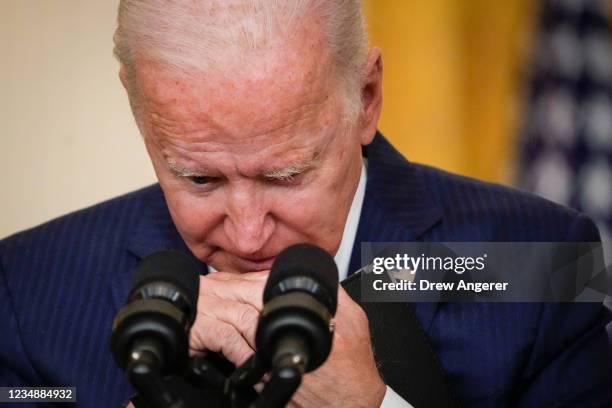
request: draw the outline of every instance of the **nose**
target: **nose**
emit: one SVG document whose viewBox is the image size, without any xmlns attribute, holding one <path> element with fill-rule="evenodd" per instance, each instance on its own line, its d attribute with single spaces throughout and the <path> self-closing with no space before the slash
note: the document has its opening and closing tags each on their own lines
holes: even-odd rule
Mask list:
<svg viewBox="0 0 612 408">
<path fill-rule="evenodd" d="M 269 211 L 265 198 L 265 192 L 252 182 L 245 182 L 238 186 L 232 188 L 228 194 L 228 199 L 226 207 L 226 216 L 224 222 L 224 230 L 232 245 L 236 255 L 243 257 L 251 256 L 261 250 L 269 239 L 273 232 L 274 228 L 274 221 Z"/>
</svg>

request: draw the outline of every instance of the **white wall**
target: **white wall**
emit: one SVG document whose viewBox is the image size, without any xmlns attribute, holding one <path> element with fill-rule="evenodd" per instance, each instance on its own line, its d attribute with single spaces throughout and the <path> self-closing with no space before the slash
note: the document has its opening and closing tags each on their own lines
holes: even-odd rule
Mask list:
<svg viewBox="0 0 612 408">
<path fill-rule="evenodd" d="M 155 178 L 138 131 L 133 121 L 125 93 L 117 77 L 118 65 L 112 55 L 112 41 L 118 0 L 1 0 L 0 6 L 0 238 L 55 217 L 154 182 Z"/>
</svg>

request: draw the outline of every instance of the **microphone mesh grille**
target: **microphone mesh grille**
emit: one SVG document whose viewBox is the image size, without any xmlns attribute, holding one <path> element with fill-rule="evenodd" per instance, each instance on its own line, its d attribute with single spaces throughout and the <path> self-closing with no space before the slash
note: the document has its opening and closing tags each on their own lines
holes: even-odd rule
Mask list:
<svg viewBox="0 0 612 408">
<path fill-rule="evenodd" d="M 185 254 L 176 250 L 163 250 L 154 253 L 144 258 L 140 263 L 133 277 L 133 288 L 137 288 L 147 283 L 155 281 L 167 282 L 175 285 L 184 291 L 192 305 L 196 305 L 199 289 L 199 271 L 197 265 Z"/>
<path fill-rule="evenodd" d="M 333 304 L 327 305 L 334 314 L 335 312 L 337 303 L 338 273 L 337 267 L 331 255 L 317 246 L 309 244 L 298 244 L 289 247 L 283 251 L 277 256 L 267 281 L 264 293 L 264 303 L 268 301 L 271 295 L 272 289 L 280 282 L 285 279 L 290 277 L 301 276 L 309 277 L 319 283 L 327 292 Z"/>
</svg>

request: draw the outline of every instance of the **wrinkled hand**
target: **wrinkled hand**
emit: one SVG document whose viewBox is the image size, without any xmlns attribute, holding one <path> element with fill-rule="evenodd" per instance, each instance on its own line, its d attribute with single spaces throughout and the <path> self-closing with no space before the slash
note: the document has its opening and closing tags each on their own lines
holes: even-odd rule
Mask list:
<svg viewBox="0 0 612 408">
<path fill-rule="evenodd" d="M 291 401 L 290 406 L 297 407 L 379 407 L 383 399 L 386 388 L 378 372 L 373 355 L 367 318 L 363 309 L 350 298 L 341 286 L 338 293 L 338 306 L 335 321 L 335 332 L 331 354 L 325 363 L 316 370 L 305 375 L 301 385 Z M 255 348 L 255 335 L 259 314 L 262 309 L 262 295 L 269 271 L 240 274 L 217 272 L 201 277 L 197 316 L 190 334 L 190 350 L 192 354 L 208 350 L 221 353 L 236 366 L 243 364 L 253 353 Z"/>
<path fill-rule="evenodd" d="M 197 353 L 207 350 L 220 353 L 227 359 L 237 366 L 241 365 L 253 354 L 255 347 L 255 334 L 262 305 L 263 292 L 269 271 L 240 274 L 223 272 L 217 272 L 200 277 L 200 289 L 197 307 L 197 313 L 195 321 L 191 329 L 189 344 L 191 354 Z"/>
</svg>

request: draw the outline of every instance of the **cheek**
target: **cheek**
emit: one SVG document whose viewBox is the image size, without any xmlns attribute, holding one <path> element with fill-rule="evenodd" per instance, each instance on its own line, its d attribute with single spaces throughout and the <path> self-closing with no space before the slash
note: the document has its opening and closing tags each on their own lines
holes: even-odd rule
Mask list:
<svg viewBox="0 0 612 408">
<path fill-rule="evenodd" d="M 331 253 L 335 253 L 341 240 L 346 220 L 352 200 L 353 192 L 359 178 L 360 164 L 358 157 L 354 166 L 347 160 L 348 152 L 345 156 L 341 156 L 334 162 L 345 165 L 330 166 L 321 172 L 311 187 L 298 196 L 291 197 L 287 201 L 291 203 L 292 211 L 285 214 L 285 220 L 294 230 L 302 233 L 310 242 L 320 245 Z"/>
<path fill-rule="evenodd" d="M 327 241 L 334 241 L 343 229 L 344 200 L 334 190 L 331 185 L 323 185 L 317 182 L 313 187 L 297 193 L 293 192 L 287 192 L 282 199 L 277 200 L 274 213 L 282 224 L 309 241 L 324 246 L 328 246 Z"/>
<path fill-rule="evenodd" d="M 188 243 L 194 243 L 203 241 L 218 222 L 218 217 L 214 208 L 210 205 L 209 201 L 180 192 L 167 192 L 166 198 L 172 218 L 177 228 L 180 232 L 184 240 Z"/>
</svg>

